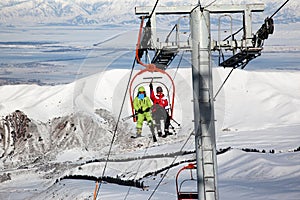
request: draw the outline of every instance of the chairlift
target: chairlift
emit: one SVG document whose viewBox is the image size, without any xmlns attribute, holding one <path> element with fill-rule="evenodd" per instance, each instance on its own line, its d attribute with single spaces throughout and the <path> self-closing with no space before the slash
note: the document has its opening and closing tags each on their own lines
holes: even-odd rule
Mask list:
<svg viewBox="0 0 300 200">
<path fill-rule="evenodd" d="M 144 17 L 142 17 L 138 37 L 138 41 L 136 47 L 136 61 L 141 65 L 145 67 L 145 68 L 136 73 L 132 79 L 130 83 L 129 89 L 131 108 L 134 123 L 137 120 L 135 110 L 134 112 L 133 100 L 137 94 L 137 89 L 141 86 L 147 87 L 150 83 L 155 84 L 155 87 L 159 86 L 163 88 L 164 94 L 168 100 L 169 104 L 169 113 L 170 119 L 173 119 L 174 102 L 175 96 L 175 85 L 173 80 L 169 74 L 165 70 L 167 66 L 170 62 L 169 61 L 175 56 L 176 52 L 174 52 L 174 56 L 168 57 L 168 62 L 163 64 L 166 67 L 157 67 L 162 63 L 152 61 L 152 63 L 146 64 L 141 61 L 141 58 L 144 51 L 148 54 L 148 50 L 143 49 L 146 47 L 141 47 L 141 40 L 147 40 L 149 42 L 145 34 L 147 35 L 147 31 L 143 33 L 143 27 Z M 147 24 L 145 30 L 148 30 L 150 24 Z M 161 61 L 166 59 L 164 57 L 160 57 Z"/>
<path fill-rule="evenodd" d="M 195 174 L 196 176 L 196 172 L 197 166 L 196 168 L 196 163 L 191 163 L 179 170 L 176 176 L 176 189 L 178 200 L 189 200 L 198 199 L 197 184 L 197 177 L 194 177 Z M 179 180 L 181 180 L 180 182 L 179 184 Z M 183 173 L 186 172 L 188 173 Z"/>
<path fill-rule="evenodd" d="M 146 88 L 148 87 L 151 82 L 155 87 L 159 86 L 162 87 L 166 98 L 168 99 L 170 109 L 169 110 L 169 114 L 172 120 L 173 115 L 175 96 L 175 85 L 173 80 L 169 74 L 165 71 L 155 67 L 151 69 L 147 68 L 141 70 L 131 79 L 129 90 L 131 107 L 132 115 L 135 116 L 135 113 L 133 104 L 133 100 L 137 94 L 137 91 L 140 86 L 144 86 Z M 136 117 L 133 117 L 133 121 L 136 122 Z M 146 93 L 150 96 L 150 92 Z M 171 85 L 168 87 L 169 83 Z"/>
</svg>

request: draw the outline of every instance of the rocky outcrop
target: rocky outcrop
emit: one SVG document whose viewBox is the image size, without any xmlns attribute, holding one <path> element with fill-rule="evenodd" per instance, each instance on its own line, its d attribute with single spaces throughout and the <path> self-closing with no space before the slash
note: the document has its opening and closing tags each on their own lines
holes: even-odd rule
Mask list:
<svg viewBox="0 0 300 200">
<path fill-rule="evenodd" d="M 107 146 L 111 143 L 112 138 L 115 131 L 116 123 L 115 119 L 109 111 L 102 109 L 98 109 L 94 115 L 83 113 L 74 113 L 70 115 L 55 118 L 50 120 L 46 123 L 30 119 L 24 112 L 18 110 L 4 117 L 0 121 L 0 159 L 5 163 L 15 167 L 19 167 L 23 165 L 53 160 L 59 152 L 78 148 L 84 151 L 98 151 L 105 154 Z M 126 126 L 120 123 L 117 129 L 117 133 L 128 132 Z"/>
</svg>

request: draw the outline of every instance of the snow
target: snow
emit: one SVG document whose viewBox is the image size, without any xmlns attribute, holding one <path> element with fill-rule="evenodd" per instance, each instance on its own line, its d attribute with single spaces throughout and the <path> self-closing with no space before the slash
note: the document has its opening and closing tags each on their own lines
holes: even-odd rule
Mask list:
<svg viewBox="0 0 300 200">
<path fill-rule="evenodd" d="M 286 71 L 283 73 L 278 71 L 276 72 L 272 71 L 264 72 L 237 71 L 232 73 L 232 78 L 225 86 L 224 94 L 225 96 L 225 113 L 227 113 L 224 117 L 226 122 L 222 125 L 226 128 L 239 129 L 239 130 L 246 129 L 248 130 L 253 129 L 259 129 L 271 127 L 275 125 L 278 126 L 282 126 L 287 124 L 299 124 L 300 111 L 296 109 L 300 104 L 300 84 L 295 84 L 300 81 L 297 80 L 298 72 L 290 72 Z M 220 70 L 223 75 L 228 74 L 228 70 Z M 251 112 L 253 110 L 260 110 L 259 116 L 257 113 Z M 240 111 L 238 116 L 235 111 Z M 227 116 L 231 120 L 226 120 Z"/>
<path fill-rule="evenodd" d="M 299 186 L 300 168 L 298 152 L 291 152 L 299 147 L 299 109 L 294 109 L 300 107 L 300 84 L 296 84 L 300 78 L 300 71 L 245 71 L 237 69 L 215 101 L 217 126 L 217 148 L 233 148 L 227 152 L 218 156 L 219 176 L 219 191 L 220 199 L 276 199 L 280 198 L 291 199 L 297 199 L 300 190 Z M 56 117 L 69 115 L 78 112 L 86 113 L 90 117 L 95 118 L 95 109 L 104 108 L 117 115 L 121 101 L 118 94 L 124 94 L 125 84 L 130 70 L 122 69 L 116 69 L 103 72 L 81 79 L 69 84 L 54 86 L 18 85 L 1 86 L 1 107 L 1 115 L 4 116 L 16 109 L 22 110 L 32 119 L 46 122 Z M 45 175 L 52 171 L 38 171 L 39 176 L 33 175 L 33 170 L 42 166 L 21 170 L 7 168 L 2 166 L 3 173 L 10 173 L 11 180 L 5 181 L 1 184 L 0 196 L 6 198 L 21 199 L 21 195 L 33 199 L 83 199 L 92 199 L 94 181 L 78 180 L 62 180 L 54 184 L 54 179 L 62 178 L 66 175 L 86 175 L 100 177 L 104 166 L 104 162 L 92 162 L 84 164 L 86 161 L 98 158 L 105 158 L 105 154 L 94 151 L 86 151 L 81 148 L 71 148 L 58 153 L 50 163 L 60 163 L 64 166 L 58 176 L 51 175 L 50 180 L 45 179 Z M 193 124 L 190 113 L 185 114 L 187 104 L 192 109 L 191 96 L 191 83 L 186 78 L 191 76 L 191 69 L 178 69 L 178 74 L 175 82 L 178 89 L 177 100 L 181 106 L 175 110 L 175 120 L 177 115 L 183 125 L 178 134 L 165 139 L 159 138 L 159 145 L 153 145 L 150 137 L 144 137 L 139 142 L 145 145 L 139 148 L 127 145 L 127 149 L 114 148 L 106 171 L 106 175 L 138 179 L 148 173 L 152 173 L 171 164 L 174 160 L 174 156 L 168 157 L 167 154 L 179 151 L 192 129 Z M 153 199 L 160 199 L 161 194 L 175 200 L 174 181 L 174 175 L 181 165 L 171 168 L 161 187 L 155 195 Z M 108 183 L 101 186 L 100 197 L 104 199 L 123 199 L 126 194 L 128 187 Z M 152 178 L 142 178 L 149 187 L 149 191 L 131 188 L 129 199 L 136 195 L 143 199 L 149 196 L 161 176 L 156 176 Z M 227 75 L 227 70 L 216 68 L 214 72 L 214 79 L 216 88 Z M 179 156 L 175 162 L 193 159 L 193 154 L 183 156 Z M 243 152 L 245 148 L 264 150 L 268 153 Z M 193 139 L 183 148 L 188 151 L 192 151 L 194 147 Z M 131 114 L 129 109 L 121 114 L 125 116 Z M 117 140 L 115 145 L 119 147 L 121 141 Z M 14 184 L 22 182 L 22 187 Z M 275 149 L 274 155 L 268 152 Z M 134 146 L 135 142 L 126 140 Z M 38 183 L 45 184 L 43 188 Z M 149 134 L 145 128 L 145 135 Z"/>
</svg>

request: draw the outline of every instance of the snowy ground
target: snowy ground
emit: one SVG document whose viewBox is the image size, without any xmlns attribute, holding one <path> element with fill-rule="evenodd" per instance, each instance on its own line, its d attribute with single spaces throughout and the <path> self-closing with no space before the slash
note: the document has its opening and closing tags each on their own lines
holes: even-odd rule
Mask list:
<svg viewBox="0 0 300 200">
<path fill-rule="evenodd" d="M 294 109 L 300 107 L 300 84 L 295 84 L 300 78 L 300 71 L 288 72 L 283 71 L 261 72 L 236 70 L 233 76 L 215 101 L 217 126 L 217 149 L 232 147 L 229 151 L 218 156 L 219 191 L 220 199 L 297 199 L 300 189 L 299 185 L 300 175 L 299 152 L 292 152 L 299 147 L 300 113 L 299 109 Z M 9 173 L 9 180 L 2 180 L 0 191 L 1 199 L 60 199 L 92 199 L 95 182 L 86 180 L 73 180 L 65 179 L 55 183 L 55 179 L 59 179 L 67 175 L 85 175 L 99 177 L 103 172 L 105 153 L 108 149 L 102 145 L 93 147 L 91 143 L 84 139 L 86 128 L 95 122 L 103 131 L 91 133 L 98 143 L 109 144 L 109 137 L 103 135 L 113 129 L 109 124 L 108 113 L 117 113 L 117 108 L 121 101 L 117 95 L 124 92 L 123 87 L 115 87 L 121 84 L 112 81 L 112 77 L 121 80 L 130 71 L 117 69 L 94 75 L 69 84 L 57 86 L 39 86 L 31 85 L 1 86 L 1 93 L 8 94 L 1 97 L 1 115 L 6 115 L 16 109 L 21 110 L 31 118 L 36 120 L 39 136 L 44 137 L 44 146 L 50 145 L 45 142 L 55 143 L 57 139 L 53 137 L 46 140 L 45 130 L 41 130 L 41 123 L 59 116 L 68 116 L 69 123 L 73 122 L 77 129 L 72 131 L 67 125 L 58 132 L 52 133 L 62 137 L 69 142 L 59 143 L 56 150 L 51 146 L 48 154 L 36 161 L 22 165 L 18 156 L 23 156 L 22 152 L 18 152 L 16 147 L 15 152 L 2 159 L 1 169 L 2 179 Z M 130 126 L 119 131 L 105 175 L 115 177 L 120 176 L 126 179 L 138 179 L 143 177 L 147 174 L 181 161 L 193 159 L 193 154 L 177 157 L 176 153 L 181 149 L 192 130 L 191 103 L 191 90 L 186 90 L 183 83 L 190 75 L 190 69 L 179 69 L 176 84 L 181 94 L 176 97 L 180 104 L 175 111 L 175 119 L 179 119 L 182 126 L 178 133 L 165 139 L 159 138 L 158 144 L 153 144 L 151 138 L 145 137 L 137 141 L 129 138 L 130 132 L 135 126 L 132 122 L 122 126 Z M 101 199 L 132 199 L 138 197 L 142 199 L 147 199 L 166 170 L 157 175 L 143 178 L 145 185 L 149 186 L 147 191 L 132 187 L 120 186 L 108 183 L 102 185 L 99 194 Z M 171 169 L 152 199 L 176 199 L 174 176 L 182 164 Z M 214 73 L 216 88 L 221 82 L 227 73 L 222 69 L 216 69 Z M 193 138 L 183 147 L 183 151 L 192 151 L 194 147 Z M 248 148 L 268 152 L 266 153 L 245 152 L 241 150 Z M 78 145 L 70 140 L 76 138 L 72 134 L 82 134 Z M 100 107 L 109 110 L 106 114 L 93 112 Z M 33 143 L 37 137 L 32 132 L 33 136 L 26 141 Z M 129 109 L 124 109 L 123 117 L 129 115 Z M 144 135 L 150 134 L 146 128 Z M 48 123 L 56 124 L 56 120 Z M 139 148 L 136 144 L 144 144 Z M 272 149 L 276 153 L 269 153 Z M 95 89 L 90 90 L 93 84 Z M 84 124 L 87 120 L 92 122 Z"/>
<path fill-rule="evenodd" d="M 0 122 L 1 144 L 0 183 L 0 199 L 92 199 L 96 181 L 64 179 L 67 175 L 81 175 L 98 177 L 102 175 L 110 143 L 120 109 L 129 76 L 137 33 L 134 28 L 130 31 L 92 29 L 88 31 L 75 28 L 64 29 L 59 32 L 52 32 L 44 27 L 27 30 L 17 29 L 1 32 L 1 71 L 1 79 L 17 78 L 17 84 L 31 81 L 41 84 L 4 85 L 0 87 L 0 114 L 3 118 Z M 249 200 L 298 200 L 300 193 L 300 151 L 294 152 L 299 147 L 300 135 L 300 97 L 299 30 L 299 24 L 295 25 L 288 29 L 288 25 L 281 25 L 282 31 L 276 33 L 266 46 L 267 56 L 274 60 L 268 61 L 262 56 L 248 66 L 248 71 L 235 70 L 215 102 L 216 115 L 217 149 L 232 148 L 225 153 L 218 155 L 218 184 L 220 200 L 238 199 Z M 180 129 L 175 125 L 177 134 L 166 138 L 159 138 L 158 144 L 153 144 L 150 137 L 149 130 L 145 127 L 144 137 L 138 140 L 130 139 L 130 135 L 134 134 L 134 123 L 130 120 L 119 124 L 117 135 L 106 170 L 104 175 L 126 179 L 140 179 L 149 187 L 145 190 L 137 188 L 108 183 L 101 185 L 98 199 L 150 199 L 176 199 L 175 186 L 175 176 L 178 170 L 187 163 L 177 165 L 156 175 L 145 176 L 172 164 L 194 159 L 194 154 L 178 155 L 181 149 L 187 152 L 193 151 L 194 147 L 193 136 L 183 146 L 193 130 L 191 73 L 191 69 L 187 68 L 189 55 L 186 56 L 184 67 L 176 71 L 176 66 L 167 71 L 175 78 L 176 93 L 174 117 L 181 125 Z M 13 140 L 14 123 L 26 115 L 31 122 L 25 121 L 26 131 L 17 139 Z M 230 71 L 219 68 L 214 70 L 215 92 Z M 121 118 L 131 115 L 128 94 Z M 166 172 L 168 172 L 157 191 L 151 196 L 157 184 Z M 242 151 L 247 148 L 258 150 L 263 153 Z M 33 33 L 44 36 L 35 43 L 36 37 Z M 28 37 L 20 37 L 22 32 Z M 86 32 L 91 34 L 82 37 Z"/>
</svg>

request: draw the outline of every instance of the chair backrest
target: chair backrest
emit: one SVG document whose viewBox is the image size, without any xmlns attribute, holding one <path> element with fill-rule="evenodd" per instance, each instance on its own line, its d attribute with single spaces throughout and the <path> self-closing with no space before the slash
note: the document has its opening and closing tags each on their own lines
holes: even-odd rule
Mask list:
<svg viewBox="0 0 300 200">
<path fill-rule="evenodd" d="M 180 169 L 177 174 L 176 177 L 176 188 L 178 200 L 189 200 L 198 199 L 198 192 L 196 191 L 197 185 L 197 179 L 194 179 L 193 177 L 194 175 L 192 174 L 196 173 L 196 165 L 192 163 L 191 163 L 186 166 Z M 181 173 L 184 171 L 188 172 L 189 176 L 188 177 L 184 176 L 184 179 L 181 181 L 179 181 L 179 176 L 183 178 L 182 175 L 185 175 Z M 182 174 L 181 176 L 179 175 Z"/>
<path fill-rule="evenodd" d="M 179 192 L 178 195 L 178 200 L 185 200 L 198 199 L 198 193 L 194 192 Z"/>
</svg>

